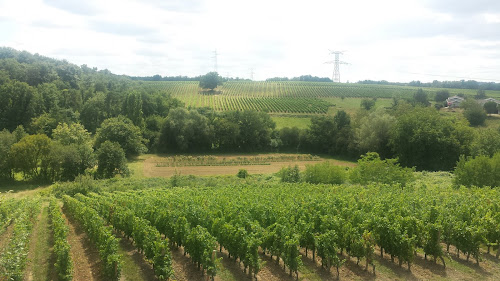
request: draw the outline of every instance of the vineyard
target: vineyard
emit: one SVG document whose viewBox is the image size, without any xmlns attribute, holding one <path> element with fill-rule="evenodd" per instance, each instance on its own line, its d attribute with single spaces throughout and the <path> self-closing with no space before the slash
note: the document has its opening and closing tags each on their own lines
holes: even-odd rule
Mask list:
<svg viewBox="0 0 500 281">
<path fill-rule="evenodd" d="M 4 200 L 0 199 L 0 228 L 0 234 L 5 232 L 12 222 L 13 224 L 10 241 L 3 241 L 1 250 L 0 261 L 0 280 L 23 280 L 24 272 L 27 260 L 29 239 L 33 228 L 34 220 L 40 209 L 40 199 Z"/>
<path fill-rule="evenodd" d="M 373 85 L 355 84 L 346 84 L 322 82 L 300 82 L 296 81 L 282 82 L 248 82 L 234 81 L 226 82 L 213 92 L 202 91 L 198 86 L 198 82 L 178 81 L 176 82 L 143 82 L 138 86 L 153 92 L 158 91 L 168 93 L 185 103 L 185 106 L 193 108 L 208 107 L 217 111 L 238 110 L 254 110 L 275 113 L 321 114 L 327 112 L 329 107 L 335 105 L 329 102 L 327 98 L 411 98 L 418 88 L 406 86 Z M 458 89 L 448 89 L 452 95 L 460 93 L 468 95 L 476 95 L 476 90 Z M 442 89 L 434 88 L 423 89 L 432 96 L 437 91 Z M 500 96 L 499 92 L 487 91 L 487 95 L 493 97 Z"/>
<path fill-rule="evenodd" d="M 167 157 L 155 165 L 158 167 L 176 167 L 199 166 L 230 166 L 253 165 L 269 165 L 274 162 L 289 162 L 294 163 L 297 161 L 321 161 L 320 157 L 307 154 L 296 154 L 298 155 L 290 154 L 282 154 L 278 155 L 257 156 L 249 157 L 242 156 L 230 157 L 217 157 L 212 155 L 196 156 L 186 156 L 182 155 Z"/>
<path fill-rule="evenodd" d="M 86 195 L 62 196 L 63 207 L 51 195 L 49 211 L 56 261 L 55 267 L 60 280 L 72 280 L 73 263 L 67 241 L 68 230 L 63 213 L 82 226 L 90 240 L 99 250 L 104 280 L 119 280 L 122 275 L 125 257 L 119 253 L 119 237 L 132 241 L 134 246 L 149 264 L 158 280 L 177 279 L 171 251 L 178 249 L 193 262 L 193 267 L 212 279 L 217 277 L 230 260 L 247 276 L 266 281 L 261 272 L 274 263 L 291 279 L 304 279 L 312 264 L 317 264 L 319 272 L 331 272 L 332 276 L 345 276 L 347 265 L 350 271 L 360 272 L 361 277 L 386 276 L 388 265 L 393 264 L 395 269 L 404 266 L 409 278 L 415 268 L 430 267 L 444 272 L 457 265 L 491 271 L 492 277 L 500 273 L 498 265 L 500 234 L 500 195 L 498 189 L 455 189 L 447 185 L 418 183 L 404 188 L 386 185 L 340 185 L 284 184 L 271 181 L 264 182 L 244 181 L 234 184 L 224 180 L 212 187 L 178 187 L 166 188 L 163 181 L 145 181 L 142 188 L 138 180 L 126 189 L 120 181 L 109 182 Z M 4 246 L 0 260 L 0 280 L 23 280 L 30 233 L 44 198 L 28 199 L 3 199 L 0 203 L 1 231 L 11 227 L 10 241 L 0 241 Z M 426 276 L 431 279 L 440 276 L 427 269 Z M 228 260 L 221 264 L 221 257 Z"/>
</svg>

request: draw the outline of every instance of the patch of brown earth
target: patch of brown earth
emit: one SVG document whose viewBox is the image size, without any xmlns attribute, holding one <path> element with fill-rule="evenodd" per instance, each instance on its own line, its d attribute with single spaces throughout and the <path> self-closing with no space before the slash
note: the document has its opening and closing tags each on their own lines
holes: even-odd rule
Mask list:
<svg viewBox="0 0 500 281">
<path fill-rule="evenodd" d="M 137 248 L 133 245 L 132 241 L 123 236 L 120 232 L 116 236 L 119 240 L 119 245 L 122 250 L 124 255 L 123 259 L 130 259 L 133 263 L 134 271 L 134 276 L 126 276 L 126 270 L 122 268 L 122 275 L 120 279 L 123 280 L 139 281 L 141 280 L 148 281 L 157 280 L 152 265 L 148 263 L 145 259 L 144 255 L 138 252 Z"/>
<path fill-rule="evenodd" d="M 73 281 L 105 281 L 101 273 L 101 264 L 98 249 L 92 244 L 80 225 L 69 216 L 63 215 L 69 227 L 68 238 L 68 242 L 70 245 L 71 250 L 70 252 L 74 267 L 73 270 Z"/>
<path fill-rule="evenodd" d="M 234 175 L 241 169 L 246 169 L 251 174 L 269 174 L 278 172 L 283 167 L 299 165 L 298 166 L 300 170 L 304 170 L 307 165 L 311 165 L 325 161 L 331 161 L 336 165 L 351 167 L 355 166 L 355 163 L 321 158 L 321 160 L 313 161 L 293 161 L 271 162 L 267 165 L 250 165 L 228 166 L 198 166 L 176 167 L 158 167 L 157 164 L 162 162 L 162 157 L 152 156 L 144 160 L 143 169 L 143 173 L 145 177 L 170 177 L 176 174 L 187 175 L 209 176 L 214 175 Z M 248 157 L 248 155 L 233 155 L 231 156 L 226 155 L 222 156 L 215 156 L 218 158 L 224 158 L 228 159 L 240 157 Z M 251 157 L 270 156 L 266 154 L 251 155 L 253 156 Z"/>
<path fill-rule="evenodd" d="M 172 279 L 177 281 L 206 280 L 206 275 L 203 274 L 202 270 L 198 270 L 197 266 L 194 264 L 192 262 L 188 255 L 183 255 L 184 251 L 181 247 L 177 247 L 172 250 L 172 265 L 174 272 L 174 276 Z"/>
</svg>

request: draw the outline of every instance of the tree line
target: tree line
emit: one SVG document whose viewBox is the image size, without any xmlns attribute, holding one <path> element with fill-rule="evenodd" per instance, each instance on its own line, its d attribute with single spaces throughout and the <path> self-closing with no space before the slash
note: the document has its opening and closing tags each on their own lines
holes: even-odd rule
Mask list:
<svg viewBox="0 0 500 281">
<path fill-rule="evenodd" d="M 319 115 L 312 118 L 310 126 L 305 129 L 290 127 L 278 129 L 268 113 L 252 111 L 216 112 L 208 108 L 186 109 L 182 103 L 165 93 L 150 91 L 128 78 L 111 74 L 108 70 L 89 69 L 86 65 L 79 67 L 65 62 L 0 47 L 0 175 L 4 178 L 13 178 L 16 173 L 21 173 L 25 178 L 49 181 L 72 180 L 79 174 L 90 173 L 97 177 L 109 177 L 119 174 L 127 175 L 126 158 L 145 152 L 178 153 L 209 152 L 262 152 L 269 151 L 318 153 L 355 159 L 367 152 L 377 152 L 382 159 L 397 157 L 402 165 L 423 170 L 452 170 L 461 156 L 492 155 L 500 148 L 500 131 L 493 129 L 475 131 L 470 126 L 472 118 L 443 116 L 434 108 L 430 108 L 426 92 L 420 90 L 408 101 L 395 99 L 390 109 L 373 109 L 374 101 L 365 99 L 360 110 L 353 115 L 340 110 L 334 115 Z M 486 116 L 484 110 L 480 108 L 482 116 Z"/>
<path fill-rule="evenodd" d="M 391 82 L 384 80 L 374 81 L 376 80 L 363 80 L 356 83 L 363 84 L 391 85 L 398 86 L 405 86 L 424 87 L 439 88 L 462 89 L 471 89 L 478 90 L 476 89 L 489 90 L 500 90 L 500 83 L 490 82 L 481 82 L 473 80 L 444 81 L 433 80 L 432 82 L 422 82 L 418 80 L 411 81 L 407 83 L 401 82 Z"/>
<path fill-rule="evenodd" d="M 267 82 L 271 82 L 288 81 L 297 81 L 316 82 L 333 82 L 330 78 L 326 77 L 320 77 L 309 75 L 300 75 L 302 76 L 290 78 L 286 77 L 275 77 L 266 79 Z"/>
</svg>

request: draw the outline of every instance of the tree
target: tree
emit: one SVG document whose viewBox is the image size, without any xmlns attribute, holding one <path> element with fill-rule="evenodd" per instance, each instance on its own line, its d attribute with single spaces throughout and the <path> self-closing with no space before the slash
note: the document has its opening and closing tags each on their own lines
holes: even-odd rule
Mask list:
<svg viewBox="0 0 500 281">
<path fill-rule="evenodd" d="M 464 109 L 464 115 L 469 122 L 471 126 L 477 126 L 484 125 L 484 123 L 487 117 L 486 111 L 475 101 L 471 99 L 469 99 L 463 102 L 462 102 L 460 106 Z"/>
<path fill-rule="evenodd" d="M 63 160 L 68 162 L 68 166 L 70 165 L 74 167 L 70 172 L 65 166 L 65 170 L 63 173 L 64 180 L 68 179 L 72 179 L 79 174 L 83 174 L 85 170 L 94 166 L 95 164 L 95 157 L 92 145 L 92 139 L 90 133 L 81 124 L 75 123 L 68 125 L 65 123 L 58 125 L 56 129 L 53 130 L 53 140 L 65 147 L 60 149 L 64 152 L 60 154 L 64 155 L 65 152 L 67 157 Z M 74 155 L 68 155 L 70 150 Z"/>
<path fill-rule="evenodd" d="M 89 132 L 94 133 L 101 124 L 106 118 L 107 114 L 105 100 L 106 97 L 104 93 L 99 93 L 87 101 L 84 105 L 80 115 L 80 119 L 82 123 Z"/>
<path fill-rule="evenodd" d="M 439 103 L 442 102 L 446 101 L 450 95 L 449 91 L 447 90 L 440 90 L 436 92 L 435 97 L 435 101 Z"/>
<path fill-rule="evenodd" d="M 425 108 L 417 107 L 397 117 L 397 119 L 390 142 L 396 157 L 398 157 L 401 164 L 408 167 L 416 167 L 417 170 L 452 170 L 461 154 L 470 155 L 470 150 L 471 144 L 474 138 L 473 130 L 460 120 L 448 118 L 440 115 L 437 110 L 430 108 Z"/>
<path fill-rule="evenodd" d="M 223 116 L 215 118 L 213 122 L 212 121 L 214 131 L 213 146 L 216 149 L 224 151 L 233 151 L 237 149 L 239 144 L 238 140 L 240 133 L 240 128 L 238 124 L 234 122 L 229 120 Z"/>
<path fill-rule="evenodd" d="M 158 115 L 152 115 L 145 118 L 145 126 L 143 131 L 143 135 L 146 140 L 147 144 L 146 144 L 149 152 L 156 152 L 158 151 L 158 147 L 161 128 L 162 128 L 165 118 Z"/>
<path fill-rule="evenodd" d="M 58 124 L 58 120 L 54 119 L 49 113 L 45 113 L 37 117 L 33 118 L 29 128 L 29 131 L 33 134 L 44 134 L 48 136 L 50 138 L 52 134 L 52 130 L 55 129 Z"/>
<path fill-rule="evenodd" d="M 392 130 L 395 124 L 396 119 L 382 110 L 377 110 L 364 117 L 359 121 L 360 125 L 356 130 L 355 136 L 359 151 L 362 153 L 371 152 L 376 152 L 383 158 L 390 157 L 392 154 L 390 144 L 389 145 Z"/>
<path fill-rule="evenodd" d="M 250 110 L 246 110 L 244 111 L 234 111 L 226 113 L 225 118 L 239 127 L 237 139 L 237 149 L 245 151 L 260 151 L 268 149 L 271 147 L 271 141 L 272 133 L 275 127 L 275 123 L 267 113 Z"/>
<path fill-rule="evenodd" d="M 329 153 L 335 155 L 343 154 L 348 156 L 349 150 L 349 145 L 353 137 L 350 122 L 350 116 L 345 111 L 341 110 L 336 113 L 335 116 L 320 116 L 311 118 L 311 124 L 307 131 L 307 136 L 305 141 L 312 151 L 323 153 Z"/>
<path fill-rule="evenodd" d="M 279 132 L 279 137 L 282 143 L 282 149 L 286 151 L 288 151 L 297 152 L 299 148 L 300 142 L 300 130 L 296 127 L 283 127 Z"/>
<path fill-rule="evenodd" d="M 36 94 L 36 89 L 23 82 L 14 81 L 1 85 L 0 86 L 0 130 L 5 128 L 11 131 L 15 129 L 19 125 L 26 127 L 30 124 L 31 118 L 35 117 L 34 106 L 33 100 Z"/>
<path fill-rule="evenodd" d="M 497 114 L 498 112 L 498 106 L 496 102 L 492 101 L 487 101 L 483 106 L 483 107 L 487 114 Z"/>
<path fill-rule="evenodd" d="M 212 91 L 218 86 L 222 85 L 222 79 L 218 74 L 217 72 L 210 72 L 205 75 L 200 77 L 199 87 L 203 89 L 209 89 Z"/>
<path fill-rule="evenodd" d="M 86 168 L 90 168 L 90 163 L 84 159 L 88 155 L 82 155 L 79 150 L 78 146 L 73 144 L 69 145 L 63 145 L 58 142 L 52 142 L 50 146 L 50 150 L 43 161 L 44 172 L 43 175 L 44 179 L 51 182 L 58 181 L 73 181 L 79 174 L 83 174 Z M 90 153 L 92 153 L 91 149 Z"/>
<path fill-rule="evenodd" d="M 22 172 L 26 178 L 36 179 L 41 177 L 45 169 L 42 164 L 50 151 L 51 140 L 46 135 L 40 134 L 35 135 L 29 135 L 22 138 L 19 142 L 12 145 L 10 153 L 10 157 L 12 161 L 12 166 L 15 171 Z"/>
<path fill-rule="evenodd" d="M 413 97 L 415 104 L 420 105 L 426 107 L 430 105 L 430 101 L 429 103 L 428 98 L 426 91 L 425 93 L 421 88 L 417 90 Z"/>
<path fill-rule="evenodd" d="M 102 143 L 109 141 L 118 143 L 124 150 L 127 157 L 140 154 L 147 151 L 145 144 L 144 146 L 145 139 L 143 139 L 139 128 L 133 124 L 131 120 L 120 115 L 119 117 L 111 118 L 105 120 L 97 131 L 96 135 L 95 144 L 96 148 L 99 148 Z"/>
<path fill-rule="evenodd" d="M 189 111 L 184 108 L 175 108 L 170 111 L 167 117 L 160 134 L 159 143 L 159 150 L 163 152 L 171 152 L 204 151 L 210 149 L 212 143 L 211 141 L 212 129 L 209 125 L 207 118 L 194 110 Z"/>
<path fill-rule="evenodd" d="M 140 94 L 133 92 L 135 93 L 129 93 L 126 99 L 122 111 L 123 109 L 123 114 L 131 120 L 132 120 L 133 124 L 139 127 L 139 128 L 143 128 L 144 126 L 144 122 L 142 106 L 142 98 Z"/>
<path fill-rule="evenodd" d="M 115 176 L 119 174 L 123 176 L 129 176 L 129 171 L 127 166 L 127 162 L 124 151 L 118 143 L 105 140 L 106 141 L 102 143 L 97 151 L 97 159 L 98 163 L 97 176 L 100 178 L 110 178 Z"/>
<path fill-rule="evenodd" d="M 478 130 L 474 142 L 472 146 L 473 155 L 476 156 L 482 155 L 492 157 L 496 152 L 500 151 L 500 131 L 493 129 L 486 129 L 482 130 Z"/>
<path fill-rule="evenodd" d="M 16 141 L 15 135 L 11 133 L 6 129 L 0 131 L 0 178 L 12 178 L 11 168 L 12 170 L 11 160 L 9 156 L 11 147 Z"/>
<path fill-rule="evenodd" d="M 375 105 L 375 100 L 373 99 L 363 99 L 361 102 L 360 106 L 366 110 L 368 110 L 372 109 Z"/>
<path fill-rule="evenodd" d="M 64 145 L 76 144 L 81 145 L 90 145 L 92 141 L 90 133 L 85 129 L 83 125 L 76 123 L 69 125 L 65 123 L 60 124 L 53 130 L 52 135 L 54 140 L 59 142 Z"/>
<path fill-rule="evenodd" d="M 474 97 L 476 99 L 485 99 L 487 97 L 486 94 L 485 90 L 483 89 L 479 89 L 478 88 L 477 93 Z"/>
</svg>

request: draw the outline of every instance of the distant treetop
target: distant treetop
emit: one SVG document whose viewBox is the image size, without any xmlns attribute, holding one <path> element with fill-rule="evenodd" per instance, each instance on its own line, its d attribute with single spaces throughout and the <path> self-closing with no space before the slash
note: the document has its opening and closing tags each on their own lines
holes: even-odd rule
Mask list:
<svg viewBox="0 0 500 281">
<path fill-rule="evenodd" d="M 500 83 L 490 82 L 480 82 L 473 80 L 447 81 L 441 81 L 435 80 L 431 82 L 412 81 L 408 83 L 394 82 L 389 82 L 385 80 L 376 81 L 372 80 L 364 80 L 356 82 L 359 84 L 375 84 L 384 85 L 405 86 L 424 87 L 441 88 L 464 89 L 492 90 L 500 90 Z"/>
<path fill-rule="evenodd" d="M 332 82 L 332 80 L 330 78 L 326 77 L 320 77 L 308 75 L 301 75 L 303 76 L 295 77 L 290 79 L 287 77 L 278 77 L 270 78 L 266 79 L 267 82 L 271 82 L 288 81 L 296 81 L 315 82 Z"/>
</svg>

